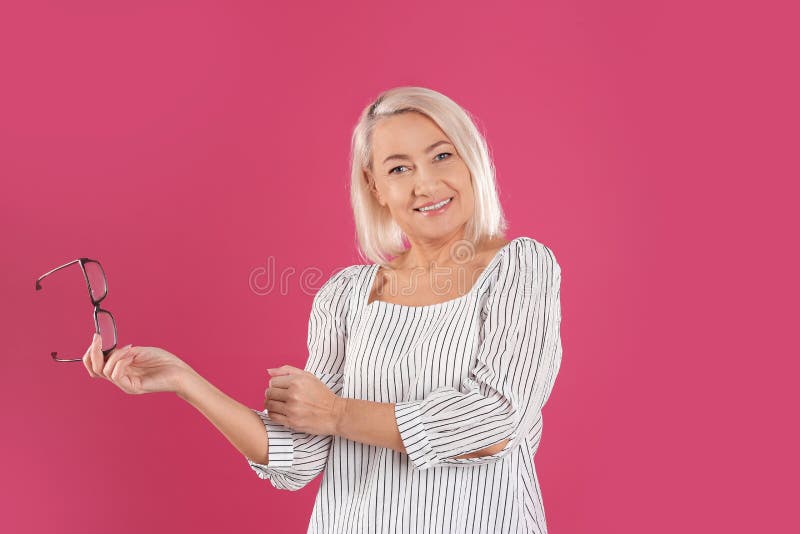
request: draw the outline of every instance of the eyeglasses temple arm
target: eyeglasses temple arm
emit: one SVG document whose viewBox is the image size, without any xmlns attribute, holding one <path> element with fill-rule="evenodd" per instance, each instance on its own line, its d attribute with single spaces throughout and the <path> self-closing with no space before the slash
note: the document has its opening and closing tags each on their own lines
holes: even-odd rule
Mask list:
<svg viewBox="0 0 800 534">
<path fill-rule="evenodd" d="M 60 361 L 82 361 L 84 357 L 74 358 L 58 358 L 58 354 L 55 350 L 49 354 L 53 360 Z M 104 359 L 104 361 L 107 361 L 110 354 L 116 348 L 116 344 L 112 348 L 103 350 L 101 349 Z"/>
<path fill-rule="evenodd" d="M 67 267 L 77 262 L 84 262 L 89 258 L 79 258 L 69 262 L 65 264 L 55 268 L 40 276 L 36 281 L 35 287 L 36 291 L 41 290 L 41 280 L 53 273 L 59 270 Z"/>
</svg>

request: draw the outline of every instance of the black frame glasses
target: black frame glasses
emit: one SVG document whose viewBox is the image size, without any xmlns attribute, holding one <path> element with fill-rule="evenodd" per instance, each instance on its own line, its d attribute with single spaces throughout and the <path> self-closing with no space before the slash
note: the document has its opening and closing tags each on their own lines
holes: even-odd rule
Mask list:
<svg viewBox="0 0 800 534">
<path fill-rule="evenodd" d="M 111 320 L 113 326 L 114 336 L 114 342 L 111 347 L 102 351 L 104 359 L 117 347 L 117 329 L 115 320 L 111 312 L 100 307 L 100 302 L 105 299 L 108 293 L 108 285 L 106 276 L 102 267 L 98 261 L 88 258 L 79 258 L 55 268 L 40 276 L 36 281 L 36 291 L 41 290 L 41 280 L 57 271 L 78 262 L 86 282 L 91 302 L 94 308 L 93 315 L 96 333 L 100 334 L 100 325 L 98 319 L 98 314 L 106 314 Z M 102 294 L 99 298 L 95 298 L 93 289 L 85 267 L 86 263 L 93 263 L 97 265 L 103 277 L 103 283 Z M 58 352 L 51 352 L 51 356 L 55 362 L 71 362 L 82 361 L 83 357 L 63 359 L 65 358 L 58 358 Z"/>
</svg>

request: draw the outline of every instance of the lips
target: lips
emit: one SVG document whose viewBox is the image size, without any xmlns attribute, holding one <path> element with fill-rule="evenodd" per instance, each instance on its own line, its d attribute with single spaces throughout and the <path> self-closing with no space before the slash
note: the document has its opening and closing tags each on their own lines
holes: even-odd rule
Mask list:
<svg viewBox="0 0 800 534">
<path fill-rule="evenodd" d="M 413 208 L 416 211 L 420 211 L 420 208 L 428 208 L 444 202 L 444 206 L 448 204 L 452 201 L 453 197 L 446 197 L 436 201 L 432 202 Z"/>
</svg>

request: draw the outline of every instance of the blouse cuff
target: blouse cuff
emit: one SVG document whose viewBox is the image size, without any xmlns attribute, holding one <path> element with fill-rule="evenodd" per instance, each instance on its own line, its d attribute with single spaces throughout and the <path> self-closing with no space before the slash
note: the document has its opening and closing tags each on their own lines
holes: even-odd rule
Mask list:
<svg viewBox="0 0 800 534">
<path fill-rule="evenodd" d="M 516 447 L 519 435 L 515 430 L 502 450 L 490 455 L 485 455 L 467 458 L 441 457 L 434 448 L 429 439 L 429 433 L 423 422 L 422 408 L 425 401 L 404 401 L 395 403 L 395 415 L 400 435 L 408 456 L 413 466 L 418 470 L 422 470 L 439 466 L 464 466 L 485 464 L 500 460 Z"/>
<path fill-rule="evenodd" d="M 266 470 L 273 468 L 287 468 L 292 466 L 294 453 L 292 430 L 280 424 L 276 423 L 270 419 L 267 410 L 263 411 L 253 410 L 261 419 L 265 426 L 268 437 L 268 464 L 259 464 L 253 461 L 248 458 L 247 461 L 260 478 L 269 478 L 269 474 Z"/>
<path fill-rule="evenodd" d="M 408 457 L 416 468 L 421 470 L 435 465 L 438 461 L 436 453 L 428 439 L 427 432 L 422 421 L 421 402 L 416 401 L 395 402 L 395 415 L 399 432 Z"/>
</svg>

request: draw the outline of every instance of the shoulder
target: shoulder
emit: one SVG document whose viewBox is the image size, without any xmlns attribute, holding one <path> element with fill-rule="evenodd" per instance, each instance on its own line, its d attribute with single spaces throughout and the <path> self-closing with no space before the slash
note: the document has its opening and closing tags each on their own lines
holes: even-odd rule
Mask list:
<svg viewBox="0 0 800 534">
<path fill-rule="evenodd" d="M 349 294 L 354 282 L 364 269 L 365 265 L 356 264 L 337 269 L 321 286 L 316 293 L 314 297 L 314 303 L 317 305 L 337 300 L 343 296 Z"/>
<path fill-rule="evenodd" d="M 520 236 L 510 240 L 506 247 L 508 250 L 507 259 L 522 261 L 535 264 L 548 263 L 557 264 L 556 257 L 551 247 L 532 237 L 526 236 Z"/>
<path fill-rule="evenodd" d="M 366 265 L 354 264 L 337 270 L 331 275 L 325 285 L 332 284 L 344 284 L 349 282 L 359 274 Z"/>
<path fill-rule="evenodd" d="M 528 236 L 521 236 L 511 240 L 500 252 L 501 256 L 498 267 L 498 279 L 503 280 L 506 287 L 517 284 L 528 285 L 538 285 L 556 278 L 560 278 L 561 268 L 551 247 L 536 239 Z"/>
<path fill-rule="evenodd" d="M 521 236 L 515 240 L 517 244 L 517 253 L 534 266 L 543 267 L 549 267 L 561 270 L 552 248 L 540 241 L 534 238 L 526 236 Z"/>
<path fill-rule="evenodd" d="M 362 271 L 364 265 L 357 264 L 337 269 L 323 284 L 319 289 L 318 294 L 322 292 L 329 292 L 342 289 L 350 284 Z"/>
</svg>

